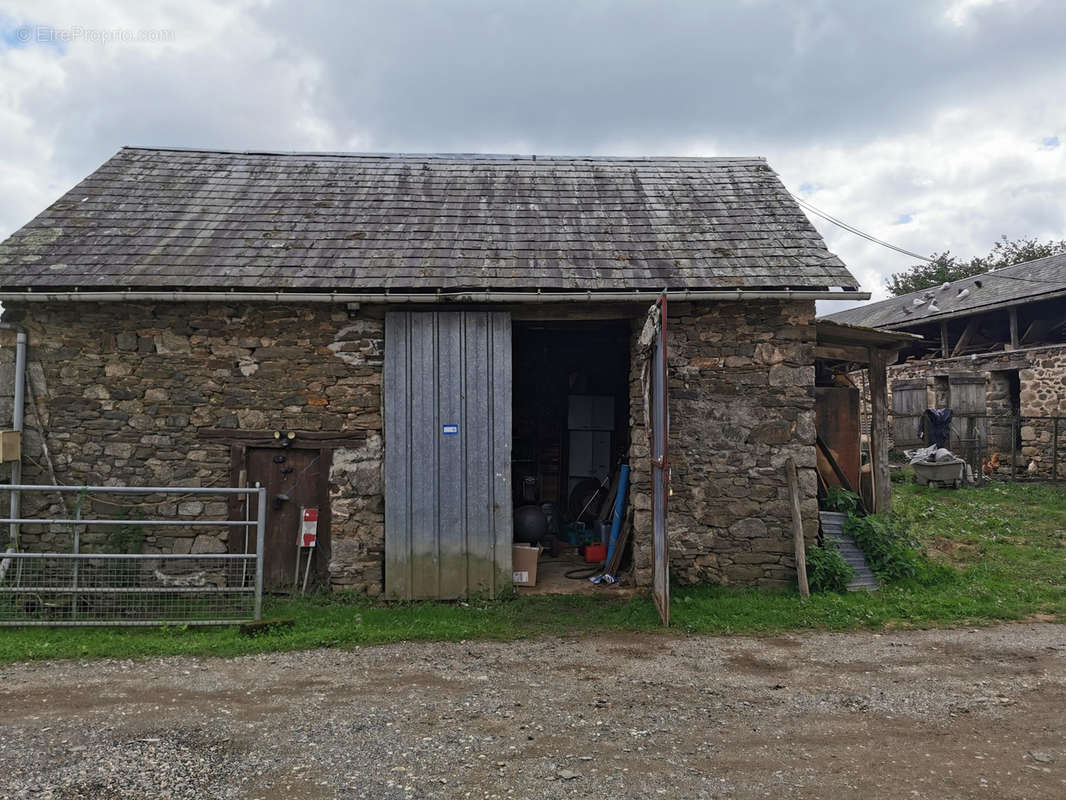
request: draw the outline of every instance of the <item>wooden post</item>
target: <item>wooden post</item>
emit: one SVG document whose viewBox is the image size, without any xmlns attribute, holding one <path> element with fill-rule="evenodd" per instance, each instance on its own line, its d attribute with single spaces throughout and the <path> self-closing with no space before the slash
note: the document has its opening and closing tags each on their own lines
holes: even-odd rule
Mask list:
<svg viewBox="0 0 1066 800">
<path fill-rule="evenodd" d="M 891 488 L 888 458 L 888 433 L 887 410 L 888 399 L 887 384 L 887 371 L 888 359 L 887 354 L 873 346 L 869 350 L 869 379 L 871 404 L 870 425 L 870 457 L 873 494 L 873 513 L 885 513 L 891 510 Z"/>
<path fill-rule="evenodd" d="M 1059 418 L 1059 417 L 1057 416 L 1053 418 L 1052 456 L 1052 480 L 1058 480 L 1058 471 L 1057 467 L 1058 457 Z"/>
<path fill-rule="evenodd" d="M 964 330 L 952 351 L 952 357 L 962 354 L 963 349 L 967 347 L 969 343 L 977 332 L 978 326 L 978 318 L 973 318 L 967 324 Z"/>
<path fill-rule="evenodd" d="M 1011 350 L 1018 349 L 1019 345 L 1019 333 L 1018 312 L 1016 307 L 1011 307 L 1008 312 L 1009 314 L 1010 340 Z"/>
<path fill-rule="evenodd" d="M 1017 446 L 1018 442 L 1019 432 L 1018 417 L 1012 417 L 1011 422 L 1011 453 L 1010 476 L 1011 482 L 1016 479 Z"/>
<path fill-rule="evenodd" d="M 790 456 L 785 465 L 790 497 L 797 574 L 800 594 L 803 599 L 808 599 L 810 594 L 806 568 L 805 546 L 797 471 L 794 459 Z"/>
<path fill-rule="evenodd" d="M 947 322 L 942 320 L 940 325 L 941 345 L 941 354 L 942 358 L 948 358 L 951 353 L 949 342 Z"/>
</svg>

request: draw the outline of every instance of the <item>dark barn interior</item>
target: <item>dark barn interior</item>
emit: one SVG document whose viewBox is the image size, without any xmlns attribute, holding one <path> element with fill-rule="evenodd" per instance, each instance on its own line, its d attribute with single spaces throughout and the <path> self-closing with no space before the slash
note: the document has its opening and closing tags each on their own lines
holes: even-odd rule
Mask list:
<svg viewBox="0 0 1066 800">
<path fill-rule="evenodd" d="M 574 537 L 574 523 L 582 523 L 590 536 L 601 535 L 600 521 L 620 465 L 627 460 L 630 436 L 629 413 L 630 322 L 620 321 L 515 322 L 513 334 L 513 427 L 512 478 L 516 541 L 545 545 L 537 591 L 573 591 L 578 583 L 563 576 L 583 564 L 581 537 Z"/>
</svg>

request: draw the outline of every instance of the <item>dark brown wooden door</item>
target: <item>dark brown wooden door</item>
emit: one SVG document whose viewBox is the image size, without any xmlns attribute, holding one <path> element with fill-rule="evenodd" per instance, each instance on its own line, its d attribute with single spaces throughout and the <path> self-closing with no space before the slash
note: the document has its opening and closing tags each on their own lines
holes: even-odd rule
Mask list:
<svg viewBox="0 0 1066 800">
<path fill-rule="evenodd" d="M 267 489 L 267 513 L 264 554 L 264 588 L 275 591 L 292 589 L 294 580 L 301 506 L 323 508 L 323 451 L 286 448 L 248 448 L 246 455 L 248 485 L 253 486 L 258 482 Z M 322 551 L 328 547 L 328 538 L 320 515 L 318 547 L 315 548 L 311 569 L 312 576 L 317 577 L 329 554 Z M 254 538 L 248 548 L 254 550 Z M 304 565 L 301 560 L 301 580 Z"/>
</svg>

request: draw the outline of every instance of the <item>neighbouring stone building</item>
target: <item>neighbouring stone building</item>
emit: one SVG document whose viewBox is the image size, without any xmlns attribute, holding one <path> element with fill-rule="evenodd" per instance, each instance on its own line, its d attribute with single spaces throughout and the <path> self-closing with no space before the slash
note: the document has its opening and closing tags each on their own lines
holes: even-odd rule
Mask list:
<svg viewBox="0 0 1066 800">
<path fill-rule="evenodd" d="M 827 316 L 829 320 L 921 335 L 925 338 L 903 350 L 900 363 L 889 368 L 894 444 L 899 448 L 920 446 L 918 416 L 927 408 L 953 408 L 952 447 L 988 475 L 1022 474 L 1042 478 L 1062 478 L 1066 471 L 1066 375 L 1066 254 L 1036 260 Z"/>
<path fill-rule="evenodd" d="M 320 507 L 320 543 L 314 571 L 334 588 L 393 597 L 448 597 L 509 587 L 513 506 L 550 501 L 565 510 L 584 482 L 630 464 L 633 576 L 641 586 L 654 582 L 656 514 L 668 506 L 669 566 L 675 581 L 782 586 L 795 580 L 791 514 L 784 464 L 790 456 L 798 466 L 806 537 L 817 536 L 814 412 L 815 300 L 857 287 L 765 164 L 759 159 L 573 159 L 501 157 L 281 155 L 126 148 L 0 246 L 5 328 L 0 331 L 0 370 L 11 371 L 13 336 L 22 329 L 30 340 L 23 479 L 31 483 L 226 486 L 258 481 L 269 488 L 267 576 L 280 585 L 289 573 L 298 507 Z M 237 537 L 170 529 L 148 534 L 146 552 L 245 552 Z M 245 513 L 237 504 L 191 498 L 174 501 L 163 512 L 188 520 Z M 657 492 L 654 429 L 670 410 L 664 487 Z M 23 546 L 62 547 L 63 532 L 26 528 Z M 666 390 L 656 390 L 657 357 L 665 340 Z M 27 512 L 56 512 L 56 500 L 27 500 Z M 600 404 L 599 422 L 574 411 Z"/>
</svg>

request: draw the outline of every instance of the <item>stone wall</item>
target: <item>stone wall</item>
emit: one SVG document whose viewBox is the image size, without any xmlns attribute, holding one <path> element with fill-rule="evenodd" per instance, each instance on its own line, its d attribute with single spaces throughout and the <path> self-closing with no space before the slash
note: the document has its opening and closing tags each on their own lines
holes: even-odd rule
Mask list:
<svg viewBox="0 0 1066 800">
<path fill-rule="evenodd" d="M 983 374 L 986 381 L 986 413 L 991 419 L 986 423 L 988 440 L 987 454 L 999 453 L 1002 475 L 1010 472 L 1011 429 L 1008 419 L 1014 415 L 1008 373 L 1017 371 L 1019 384 L 1018 411 L 1021 419 L 1017 434 L 1017 468 L 1032 476 L 1050 478 L 1055 454 L 1053 416 L 1066 417 L 1066 345 L 1047 346 L 931 360 L 910 361 L 889 368 L 889 391 L 895 380 L 926 379 L 930 388 L 930 395 L 940 407 L 950 405 L 950 399 L 943 388 L 948 385 L 948 376 L 955 374 Z M 1066 423 L 1065 419 L 1060 421 L 1058 447 L 1059 479 L 1066 471 Z"/>
<path fill-rule="evenodd" d="M 330 569 L 332 584 L 379 595 L 383 588 L 384 515 L 381 429 L 382 321 L 365 315 L 353 319 L 335 306 L 183 304 L 34 304 L 27 309 L 9 308 L 4 319 L 23 325 L 29 334 L 29 377 L 38 405 L 27 409 L 24 478 L 27 482 L 50 483 L 39 431 L 43 429 L 59 483 L 188 486 L 232 486 L 230 444 L 202 438 L 206 429 L 268 432 L 276 429 L 335 433 L 353 444 L 334 449 L 330 476 L 332 560 Z M 217 551 L 223 548 L 219 536 L 200 534 L 149 535 L 143 552 Z M 188 518 L 226 516 L 225 502 L 212 498 L 160 505 L 151 510 Z M 67 549 L 69 533 L 61 530 L 38 533 L 39 547 Z M 41 507 L 41 495 L 26 495 L 25 511 L 56 513 L 59 505 Z M 0 364 L 13 360 L 13 347 L 0 346 Z M 2 345 L 13 343 L 14 334 L 5 330 Z M 91 533 L 85 538 L 88 549 L 99 544 Z"/>
<path fill-rule="evenodd" d="M 230 445 L 202 435 L 206 430 L 331 432 L 351 438 L 351 444 L 334 448 L 329 479 L 332 551 L 330 579 L 334 588 L 352 588 L 375 596 L 382 593 L 384 533 L 381 402 L 383 327 L 379 312 L 364 309 L 356 319 L 332 306 L 48 304 L 8 310 L 8 320 L 25 325 L 30 335 L 30 380 L 38 402 L 27 418 L 26 480 L 49 483 L 38 430 L 45 430 L 58 482 L 194 486 L 231 484 Z M 670 499 L 671 566 L 679 583 L 712 582 L 778 587 L 795 582 L 791 516 L 783 464 L 792 455 L 799 469 L 806 537 L 812 545 L 817 533 L 814 406 L 813 302 L 672 304 L 669 311 L 672 495 Z M 634 354 L 631 387 L 634 549 L 637 582 L 650 584 L 651 527 L 648 454 L 638 356 Z M 169 533 L 148 539 L 145 552 L 221 548 L 219 543 Z M 191 519 L 225 514 L 219 503 L 184 502 L 157 510 Z M 67 549 L 67 531 L 40 534 L 41 547 Z M 14 353 L 0 346 L 0 365 Z M 27 508 L 57 514 L 60 508 Z M 643 320 L 634 320 L 634 340 Z"/>
<path fill-rule="evenodd" d="M 815 460 L 813 302 L 713 303 L 671 303 L 668 310 L 671 490 L 669 517 L 672 578 L 679 583 L 709 582 L 781 587 L 795 582 L 795 563 L 789 498 L 784 466 L 789 455 L 799 468 L 805 536 L 812 547 L 818 532 Z M 644 419 L 640 359 L 635 355 L 631 373 L 631 403 L 635 565 L 638 583 L 651 583 L 651 511 L 649 454 Z M 644 321 L 637 320 L 634 329 L 634 342 Z"/>
</svg>

